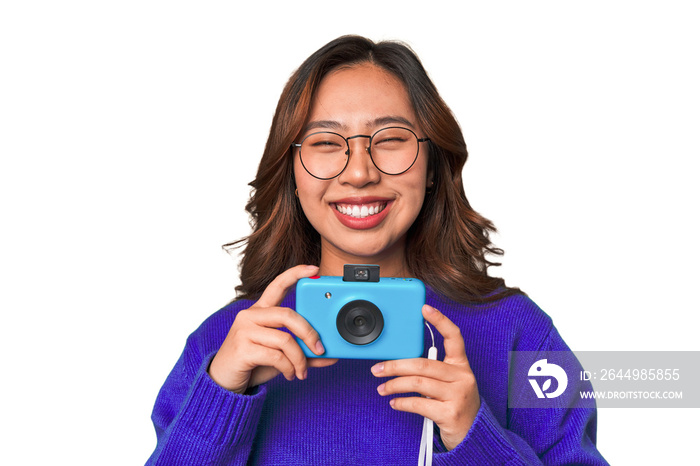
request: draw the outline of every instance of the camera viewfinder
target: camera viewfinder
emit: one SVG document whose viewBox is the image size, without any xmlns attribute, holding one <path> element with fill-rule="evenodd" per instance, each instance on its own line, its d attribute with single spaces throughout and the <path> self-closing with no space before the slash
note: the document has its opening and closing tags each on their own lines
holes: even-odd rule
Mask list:
<svg viewBox="0 0 700 466">
<path fill-rule="evenodd" d="M 356 282 L 379 282 L 379 265 L 350 264 L 346 264 L 344 267 L 343 281 Z"/>
</svg>

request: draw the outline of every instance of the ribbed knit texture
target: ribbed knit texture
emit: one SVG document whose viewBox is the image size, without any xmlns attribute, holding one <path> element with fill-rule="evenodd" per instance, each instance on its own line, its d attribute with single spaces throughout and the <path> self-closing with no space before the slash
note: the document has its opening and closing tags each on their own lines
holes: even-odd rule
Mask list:
<svg viewBox="0 0 700 466">
<path fill-rule="evenodd" d="M 251 301 L 237 301 L 215 313 L 189 337 L 183 353 L 158 395 L 152 417 L 159 439 L 148 465 L 256 464 L 275 465 L 413 465 L 417 463 L 422 424 L 421 416 L 391 410 L 388 398 L 379 396 L 375 388 L 384 381 L 373 376 L 369 369 L 378 361 L 342 360 L 330 367 L 310 369 L 307 380 L 289 382 L 279 376 L 259 387 L 250 395 L 238 395 L 222 389 L 211 380 L 205 370 L 223 341 L 238 311 L 250 307 Z M 526 297 L 515 295 L 490 304 L 466 306 L 452 302 L 427 290 L 426 302 L 441 311 L 461 328 L 469 361 L 476 378 L 482 404 L 471 430 L 460 445 L 447 453 L 442 445 L 436 428 L 433 465 L 607 464 L 595 447 L 596 414 L 594 409 L 583 407 L 572 409 L 508 409 L 508 357 L 510 351 L 569 351 L 548 316 Z M 444 359 L 443 338 L 435 331 L 438 359 Z M 295 298 L 293 290 L 281 305 L 294 308 Z M 431 340 L 426 328 L 426 354 Z"/>
</svg>

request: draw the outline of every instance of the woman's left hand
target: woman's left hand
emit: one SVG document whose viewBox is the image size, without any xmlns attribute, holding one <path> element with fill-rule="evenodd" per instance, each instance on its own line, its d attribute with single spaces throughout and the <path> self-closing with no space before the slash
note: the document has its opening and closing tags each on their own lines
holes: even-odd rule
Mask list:
<svg viewBox="0 0 700 466">
<path fill-rule="evenodd" d="M 480 408 L 480 399 L 475 378 L 466 356 L 464 342 L 459 328 L 444 315 L 429 305 L 425 305 L 422 310 L 425 320 L 432 324 L 444 338 L 445 357 L 443 362 L 423 358 L 396 360 L 379 363 L 372 367 L 372 373 L 378 377 L 396 377 L 380 385 L 377 389 L 380 395 L 385 396 L 400 393 L 417 393 L 426 397 L 396 397 L 389 402 L 394 410 L 416 413 L 432 420 L 439 426 L 442 442 L 448 450 L 455 448 L 466 436 Z"/>
</svg>

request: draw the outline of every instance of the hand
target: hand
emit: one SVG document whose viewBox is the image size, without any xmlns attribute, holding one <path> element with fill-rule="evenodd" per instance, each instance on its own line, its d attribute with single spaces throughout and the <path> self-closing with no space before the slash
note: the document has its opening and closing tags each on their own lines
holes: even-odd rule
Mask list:
<svg viewBox="0 0 700 466">
<path fill-rule="evenodd" d="M 437 329 L 444 338 L 445 356 L 444 361 L 435 361 L 423 358 L 397 360 L 380 363 L 372 367 L 373 374 L 378 377 L 397 377 L 379 386 L 377 390 L 381 396 L 414 392 L 429 398 L 413 397 L 401 397 L 393 398 L 390 403 L 395 410 L 415 413 L 433 420 L 439 426 L 442 442 L 448 450 L 455 448 L 466 436 L 476 416 L 480 406 L 480 399 L 475 378 L 466 356 L 464 342 L 459 328 L 444 315 L 430 306 L 425 305 L 422 310 L 424 318 Z"/>
<path fill-rule="evenodd" d="M 209 374 L 218 385 L 237 393 L 244 393 L 247 388 L 264 383 L 281 373 L 288 380 L 307 378 L 307 367 L 322 367 L 334 364 L 338 359 L 307 359 L 301 348 L 292 335 L 278 329 L 284 326 L 302 340 L 315 354 L 320 355 L 325 352 L 318 334 L 305 319 L 292 309 L 279 307 L 288 289 L 295 285 L 300 278 L 314 276 L 318 271 L 318 267 L 301 265 L 287 270 L 274 279 L 267 287 L 258 301 L 250 308 L 239 312 L 236 317 L 225 340 L 210 365 Z"/>
</svg>

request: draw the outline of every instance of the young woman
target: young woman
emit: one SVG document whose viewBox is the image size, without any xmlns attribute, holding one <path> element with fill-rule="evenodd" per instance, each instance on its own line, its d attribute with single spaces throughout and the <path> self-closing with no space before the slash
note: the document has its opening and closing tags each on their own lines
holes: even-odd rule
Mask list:
<svg viewBox="0 0 700 466">
<path fill-rule="evenodd" d="M 424 416 L 434 420 L 435 464 L 606 464 L 595 446 L 595 408 L 508 409 L 509 351 L 569 351 L 547 315 L 518 290 L 487 274 L 488 254 L 501 254 L 489 241 L 492 224 L 469 207 L 460 175 L 468 153 L 459 127 L 412 50 L 397 42 L 374 43 L 362 37 L 345 36 L 331 42 L 309 57 L 293 75 L 282 93 L 247 208 L 253 219 L 253 232 L 245 241 L 238 299 L 210 317 L 189 337 L 184 352 L 160 392 L 152 415 L 159 441 L 149 464 L 416 464 Z M 299 337 L 317 356 L 325 351 L 318 333 L 295 310 L 295 284 L 299 279 L 316 275 L 342 275 L 344 263 L 378 263 L 382 276 L 417 277 L 428 286 L 423 316 L 437 331 L 438 361 L 422 358 L 387 361 L 343 360 L 306 358 L 293 336 Z M 432 343 L 426 328 L 426 348 Z"/>
</svg>

